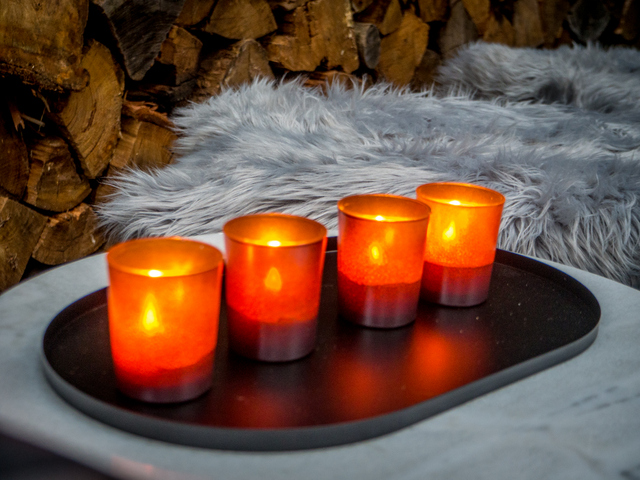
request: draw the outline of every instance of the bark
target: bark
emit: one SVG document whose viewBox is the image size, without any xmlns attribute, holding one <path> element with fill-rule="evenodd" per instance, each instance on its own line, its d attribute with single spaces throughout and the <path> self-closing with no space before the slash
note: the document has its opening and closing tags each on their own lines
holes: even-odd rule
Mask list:
<svg viewBox="0 0 640 480">
<path fill-rule="evenodd" d="M 381 39 L 379 30 L 374 24 L 360 23 L 355 23 L 354 28 L 356 39 L 356 43 L 361 64 L 370 69 L 375 69 L 379 63 L 380 57 L 380 49 Z"/>
<path fill-rule="evenodd" d="M 99 7 L 105 16 L 123 59 L 126 72 L 132 80 L 141 80 L 153 64 L 154 60 L 160 51 L 162 43 L 182 10 L 185 0 L 91 0 L 93 4 Z"/>
</svg>

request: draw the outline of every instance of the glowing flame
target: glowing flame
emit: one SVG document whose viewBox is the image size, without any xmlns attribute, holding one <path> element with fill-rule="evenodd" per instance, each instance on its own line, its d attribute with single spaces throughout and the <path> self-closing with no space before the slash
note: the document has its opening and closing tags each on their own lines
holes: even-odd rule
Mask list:
<svg viewBox="0 0 640 480">
<path fill-rule="evenodd" d="M 147 334 L 155 334 L 160 333 L 165 330 L 159 321 L 154 299 L 153 296 L 150 295 L 147 300 L 145 310 L 143 314 L 142 322 L 142 326 L 144 330 Z"/>
<path fill-rule="evenodd" d="M 276 247 L 281 246 L 281 242 L 276 240 L 272 240 L 268 242 L 267 241 L 267 245 L 272 247 Z"/>
<path fill-rule="evenodd" d="M 452 205 L 457 205 L 457 206 L 461 205 L 461 202 L 457 200 L 453 200 L 448 203 Z"/>
<path fill-rule="evenodd" d="M 267 289 L 273 292 L 279 292 L 282 287 L 282 280 L 279 271 L 273 266 L 269 271 L 264 281 L 264 284 Z"/>
<path fill-rule="evenodd" d="M 161 271 L 157 270 L 149 270 L 148 273 L 149 276 L 152 277 L 160 277 L 164 274 Z"/>
<path fill-rule="evenodd" d="M 369 250 L 370 262 L 374 265 L 384 265 L 387 261 L 384 246 L 381 246 L 377 241 L 369 246 Z"/>
<path fill-rule="evenodd" d="M 386 219 L 383 216 L 379 215 L 375 217 L 376 222 L 377 221 L 382 221 Z"/>
<path fill-rule="evenodd" d="M 449 226 L 443 233 L 443 236 L 442 234 L 444 240 L 451 240 L 455 238 L 456 234 L 455 225 L 453 221 L 452 221 Z"/>
</svg>

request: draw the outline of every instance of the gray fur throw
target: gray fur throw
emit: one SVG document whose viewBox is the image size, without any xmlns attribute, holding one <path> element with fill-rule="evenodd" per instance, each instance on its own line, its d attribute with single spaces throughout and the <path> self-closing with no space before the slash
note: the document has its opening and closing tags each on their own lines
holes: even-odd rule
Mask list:
<svg viewBox="0 0 640 480">
<path fill-rule="evenodd" d="M 337 223 L 336 202 L 344 196 L 361 193 L 390 193 L 414 197 L 417 185 L 439 181 L 469 182 L 493 188 L 507 196 L 498 246 L 505 249 L 574 266 L 640 288 L 640 52 L 620 49 L 606 52 L 597 47 L 578 47 L 549 51 L 511 48 L 479 43 L 461 51 L 442 68 L 443 90 L 415 93 L 381 84 L 365 90 L 334 85 L 325 92 L 303 88 L 299 82 L 276 83 L 263 80 L 178 110 L 174 118 L 180 136 L 177 146 L 180 157 L 175 164 L 153 172 L 131 170 L 115 178 L 116 193 L 98 211 L 112 242 L 143 236 L 190 235 L 219 232 L 226 221 L 240 215 L 271 210 L 311 217 L 334 229 Z"/>
</svg>

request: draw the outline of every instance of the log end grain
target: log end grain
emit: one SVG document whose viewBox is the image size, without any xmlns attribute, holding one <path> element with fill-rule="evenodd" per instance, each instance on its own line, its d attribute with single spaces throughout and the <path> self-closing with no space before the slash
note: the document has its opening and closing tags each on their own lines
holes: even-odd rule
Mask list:
<svg viewBox="0 0 640 480">
<path fill-rule="evenodd" d="M 32 254 L 34 259 L 46 265 L 57 265 L 81 258 L 93 253 L 104 244 L 104 236 L 99 232 L 97 217 L 93 210 L 89 205 L 82 203 L 70 211 L 61 213 L 48 218 Z"/>
</svg>

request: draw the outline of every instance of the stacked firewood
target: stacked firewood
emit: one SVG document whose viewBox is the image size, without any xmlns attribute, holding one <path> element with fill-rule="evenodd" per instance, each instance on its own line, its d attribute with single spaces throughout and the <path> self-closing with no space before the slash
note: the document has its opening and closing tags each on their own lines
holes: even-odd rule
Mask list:
<svg viewBox="0 0 640 480">
<path fill-rule="evenodd" d="M 465 43 L 479 39 L 511 45 L 551 48 L 564 43 L 593 40 L 637 45 L 640 39 L 638 16 L 640 0 L 340 0 L 59 0 L 55 2 L 25 2 L 21 0 L 2 0 L 0 10 L 0 291 L 18 282 L 29 269 L 71 261 L 98 251 L 105 241 L 96 224 L 94 206 L 110 193 L 103 181 L 126 167 L 156 168 L 170 163 L 174 157 L 171 147 L 175 137 L 169 116 L 174 107 L 202 101 L 224 89 L 258 78 L 293 78 L 304 74 L 307 86 L 318 87 L 337 80 L 348 85 L 383 80 L 416 89 L 428 87 L 440 62 Z"/>
</svg>

